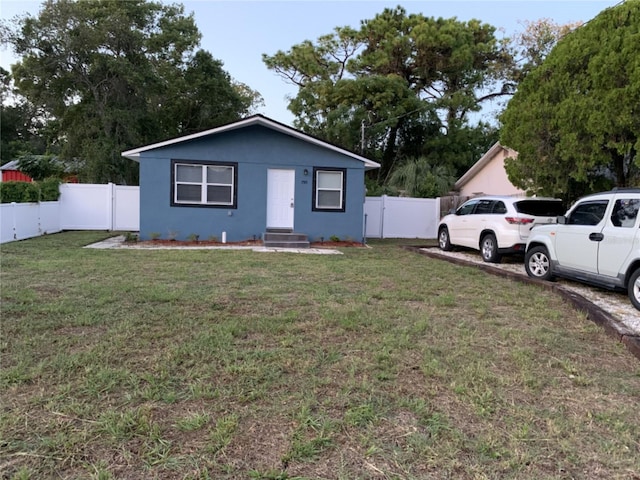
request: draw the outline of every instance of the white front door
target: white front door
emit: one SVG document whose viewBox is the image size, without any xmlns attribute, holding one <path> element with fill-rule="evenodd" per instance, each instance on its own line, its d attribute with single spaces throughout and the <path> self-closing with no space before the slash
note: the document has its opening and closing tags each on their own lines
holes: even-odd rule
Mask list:
<svg viewBox="0 0 640 480">
<path fill-rule="evenodd" d="M 294 203 L 295 181 L 295 170 L 273 169 L 268 169 L 267 196 L 267 228 L 289 229 L 293 230 L 294 222 Z"/>
</svg>

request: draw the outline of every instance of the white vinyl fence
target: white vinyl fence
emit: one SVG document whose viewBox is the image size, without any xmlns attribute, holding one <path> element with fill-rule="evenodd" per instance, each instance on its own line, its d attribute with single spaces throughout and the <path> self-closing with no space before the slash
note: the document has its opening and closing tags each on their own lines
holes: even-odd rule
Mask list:
<svg viewBox="0 0 640 480">
<path fill-rule="evenodd" d="M 60 207 L 59 202 L 43 202 L 39 203 L 20 203 L 0 204 L 0 243 L 4 243 L 16 240 L 20 240 L 37 236 L 49 233 L 55 233 L 61 231 L 60 222 Z"/>
<path fill-rule="evenodd" d="M 105 185 L 97 184 L 64 184 L 60 186 L 61 230 L 104 230 L 135 231 L 139 230 L 139 186 L 123 186 L 110 184 Z"/>
<path fill-rule="evenodd" d="M 440 217 L 440 198 L 432 199 L 397 197 L 390 197 L 385 195 L 381 197 L 366 197 L 364 209 L 365 213 L 366 229 L 366 238 L 437 238 L 437 227 Z"/>
<path fill-rule="evenodd" d="M 139 187 L 131 186 L 88 184 L 64 184 L 60 186 L 61 195 L 58 202 L 25 203 L 0 204 L 0 243 L 23 239 L 64 230 L 94 230 L 139 231 Z M 436 238 L 440 212 L 440 200 L 381 196 L 383 197 L 367 197 L 364 206 L 367 238 Z"/>
<path fill-rule="evenodd" d="M 139 230 L 139 186 L 122 186 L 111 184 L 102 185 L 90 184 L 64 184 L 60 186 L 61 195 L 57 202 L 23 203 L 0 204 L 0 243 L 23 239 L 64 230 L 102 230 L 135 231 Z"/>
</svg>

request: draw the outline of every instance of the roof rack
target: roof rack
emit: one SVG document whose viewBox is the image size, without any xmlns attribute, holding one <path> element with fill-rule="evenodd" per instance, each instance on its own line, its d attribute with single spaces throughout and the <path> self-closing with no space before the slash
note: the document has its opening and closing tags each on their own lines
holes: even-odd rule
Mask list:
<svg viewBox="0 0 640 480">
<path fill-rule="evenodd" d="M 629 192 L 636 193 L 640 192 L 640 188 L 638 187 L 613 187 L 611 191 L 614 192 Z"/>
</svg>

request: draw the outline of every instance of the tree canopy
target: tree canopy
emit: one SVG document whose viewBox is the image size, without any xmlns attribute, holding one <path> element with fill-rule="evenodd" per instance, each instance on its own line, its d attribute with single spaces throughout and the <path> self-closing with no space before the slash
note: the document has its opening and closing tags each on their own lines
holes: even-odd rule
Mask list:
<svg viewBox="0 0 640 480">
<path fill-rule="evenodd" d="M 638 108 L 640 99 L 640 0 L 629 0 L 604 11 L 591 21 L 562 38 L 541 64 L 527 75 L 502 115 L 501 142 L 519 152 L 518 157 L 507 161 L 506 168 L 510 179 L 514 185 L 534 193 L 557 196 L 570 200 L 587 193 L 616 186 L 637 186 L 640 182 L 640 114 Z"/>
<path fill-rule="evenodd" d="M 26 152 L 40 154 L 46 151 L 47 136 L 49 132 L 40 112 L 29 102 L 23 97 L 16 95 L 10 73 L 0 67 L 0 166 L 18 158 Z"/>
<path fill-rule="evenodd" d="M 406 160 L 403 164 L 395 168 L 390 177 L 388 182 L 389 186 L 397 190 L 393 193 L 399 193 L 405 196 L 431 198 L 438 197 L 446 194 L 456 179 L 445 165 L 432 165 L 427 158 L 411 158 Z"/>
<path fill-rule="evenodd" d="M 136 0 L 117 2 L 106 0 L 91 1 L 49 0 L 42 4 L 38 17 L 24 16 L 12 24 L 3 24 L 3 38 L 22 59 L 11 70 L 17 90 L 40 112 L 40 118 L 55 127 L 56 139 L 50 139 L 50 144 L 59 143 L 61 159 L 80 158 L 85 166 L 81 176 L 84 180 L 98 182 L 137 183 L 137 165 L 119 154 L 129 148 L 216 126 L 236 119 L 247 113 L 261 97 L 246 86 L 234 83 L 219 61 L 208 52 L 197 49 L 201 36 L 191 15 L 185 15 L 183 6 Z"/>
<path fill-rule="evenodd" d="M 348 27 L 337 27 L 333 33 L 322 36 L 315 43 L 308 41 L 295 45 L 288 51 L 262 56 L 266 65 L 298 88 L 297 96 L 291 99 L 289 108 L 296 116 L 296 127 L 353 150 L 360 151 L 381 162 L 380 179 L 385 182 L 396 165 L 402 164 L 407 158 L 420 158 L 434 165 L 442 163 L 445 156 L 449 173 L 458 174 L 464 172 L 495 139 L 494 130 L 487 124 L 471 124 L 469 114 L 480 110 L 483 102 L 509 91 L 504 74 L 513 61 L 506 48 L 495 36 L 495 28 L 476 20 L 465 22 L 454 19 L 432 18 L 419 14 L 409 14 L 401 7 L 385 10 L 372 19 L 362 21 L 359 30 Z M 474 139 L 453 153 L 452 137 Z"/>
</svg>

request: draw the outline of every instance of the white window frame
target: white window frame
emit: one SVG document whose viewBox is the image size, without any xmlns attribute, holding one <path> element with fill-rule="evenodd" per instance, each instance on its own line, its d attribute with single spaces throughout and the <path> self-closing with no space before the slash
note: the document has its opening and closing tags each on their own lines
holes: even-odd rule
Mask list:
<svg viewBox="0 0 640 480">
<path fill-rule="evenodd" d="M 210 162 L 198 162 L 175 160 L 172 163 L 172 205 L 179 206 L 198 206 L 213 207 L 236 208 L 237 170 L 237 164 Z M 207 202 L 207 189 L 211 186 L 216 186 L 231 187 L 230 198 L 230 202 Z M 219 167 L 231 169 L 231 183 L 207 182 L 207 173 L 208 167 Z M 200 182 L 196 182 L 178 181 L 178 166 L 196 167 L 200 167 L 201 171 L 201 175 Z M 200 201 L 182 200 L 178 199 L 178 185 L 196 185 L 200 186 Z"/>
<path fill-rule="evenodd" d="M 314 171 L 314 188 L 313 211 L 322 211 L 345 212 L 346 169 L 330 168 L 316 168 Z M 340 192 L 340 202 L 339 206 L 319 206 L 319 193 L 322 191 Z M 333 174 L 340 174 L 340 188 L 319 188 L 319 178 L 322 173 Z"/>
</svg>

